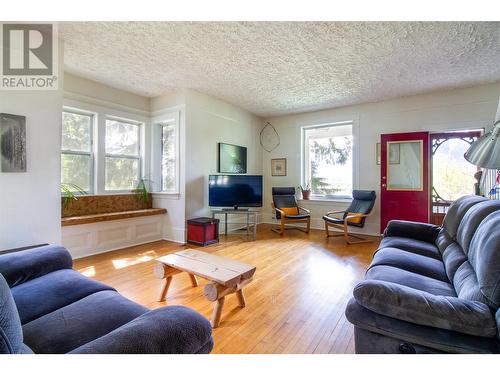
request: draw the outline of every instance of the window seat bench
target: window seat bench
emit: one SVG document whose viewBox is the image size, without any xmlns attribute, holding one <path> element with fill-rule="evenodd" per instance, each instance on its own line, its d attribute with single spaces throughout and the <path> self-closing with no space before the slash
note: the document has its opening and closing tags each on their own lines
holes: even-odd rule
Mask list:
<svg viewBox="0 0 500 375">
<path fill-rule="evenodd" d="M 145 209 L 107 213 L 93 214 L 89 215 L 77 216 L 65 217 L 61 219 L 61 226 L 67 226 L 94 223 L 99 222 L 116 220 L 155 215 L 160 215 L 164 214 L 168 211 L 163 208 L 148 208 L 150 209 Z"/>
</svg>

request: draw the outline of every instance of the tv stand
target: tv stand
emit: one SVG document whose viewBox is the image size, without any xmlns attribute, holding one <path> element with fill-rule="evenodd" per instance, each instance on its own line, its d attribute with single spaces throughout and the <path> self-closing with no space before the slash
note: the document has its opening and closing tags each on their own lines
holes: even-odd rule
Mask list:
<svg viewBox="0 0 500 375">
<path fill-rule="evenodd" d="M 245 223 L 239 222 L 236 221 L 232 223 L 228 222 L 228 215 L 246 215 L 246 224 L 245 228 L 247 237 L 249 237 L 250 233 L 250 227 L 253 227 L 253 240 L 256 241 L 257 221 L 257 211 L 252 211 L 247 208 L 239 208 L 238 207 L 234 208 L 212 209 L 211 211 L 213 219 L 218 214 L 224 214 L 224 235 L 227 236 L 228 234 L 228 224 L 245 225 Z M 252 217 L 252 220 L 249 219 Z"/>
<path fill-rule="evenodd" d="M 222 211 L 227 212 L 228 212 L 240 211 L 245 212 L 250 210 L 247 208 L 241 208 L 237 206 L 232 207 L 234 208 L 222 208 Z"/>
</svg>

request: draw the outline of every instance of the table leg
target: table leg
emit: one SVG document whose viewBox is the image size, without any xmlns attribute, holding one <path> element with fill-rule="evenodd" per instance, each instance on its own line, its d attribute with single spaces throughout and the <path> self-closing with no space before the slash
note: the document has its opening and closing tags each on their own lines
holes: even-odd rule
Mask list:
<svg viewBox="0 0 500 375">
<path fill-rule="evenodd" d="M 211 324 L 213 328 L 217 328 L 219 326 L 223 307 L 225 301 L 225 297 L 222 297 L 216 301 L 214 309 L 212 315 L 211 320 Z"/>
<path fill-rule="evenodd" d="M 238 299 L 238 303 L 240 307 L 244 308 L 246 305 L 246 301 L 244 296 L 243 291 L 244 290 L 240 289 L 236 291 L 236 294 Z"/>
<path fill-rule="evenodd" d="M 166 296 L 170 285 L 172 280 L 172 276 L 167 276 L 163 287 L 162 288 L 160 292 L 160 296 L 159 297 L 158 302 L 163 302 L 166 300 Z"/>
<path fill-rule="evenodd" d="M 257 235 L 257 213 L 254 213 L 254 222 L 253 235 L 253 239 L 255 242 Z"/>
<path fill-rule="evenodd" d="M 189 278 L 190 276 L 191 282 L 193 287 L 197 287 L 199 285 L 198 282 L 198 281 L 195 275 L 189 273 Z"/>
<path fill-rule="evenodd" d="M 247 221 L 246 219 L 246 234 L 248 240 L 249 237 L 249 215 L 250 215 L 247 211 L 246 217 Z"/>
<path fill-rule="evenodd" d="M 226 212 L 225 214 L 225 229 L 224 233 L 226 237 L 227 235 L 227 218 L 228 216 Z"/>
</svg>

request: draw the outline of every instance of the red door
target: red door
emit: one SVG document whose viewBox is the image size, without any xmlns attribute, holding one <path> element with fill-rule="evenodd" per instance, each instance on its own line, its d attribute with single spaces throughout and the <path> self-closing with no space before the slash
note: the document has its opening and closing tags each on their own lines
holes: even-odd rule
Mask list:
<svg viewBox="0 0 500 375">
<path fill-rule="evenodd" d="M 429 132 L 416 132 L 415 133 L 381 134 L 381 234 L 385 229 L 388 222 L 394 219 L 424 222 L 429 223 Z"/>
</svg>

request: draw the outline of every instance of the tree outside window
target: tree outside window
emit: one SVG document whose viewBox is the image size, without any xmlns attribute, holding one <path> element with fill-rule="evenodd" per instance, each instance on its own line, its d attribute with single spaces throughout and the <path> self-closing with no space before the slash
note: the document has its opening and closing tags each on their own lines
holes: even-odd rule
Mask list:
<svg viewBox="0 0 500 375">
<path fill-rule="evenodd" d="M 353 185 L 352 178 L 353 173 L 352 160 L 352 125 L 337 125 L 334 124 L 303 128 L 303 137 L 304 141 L 303 148 L 304 161 L 303 170 L 303 184 L 309 183 L 313 196 L 330 197 L 351 197 Z"/>
</svg>

